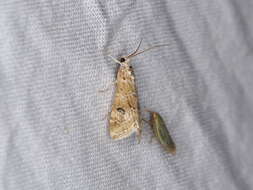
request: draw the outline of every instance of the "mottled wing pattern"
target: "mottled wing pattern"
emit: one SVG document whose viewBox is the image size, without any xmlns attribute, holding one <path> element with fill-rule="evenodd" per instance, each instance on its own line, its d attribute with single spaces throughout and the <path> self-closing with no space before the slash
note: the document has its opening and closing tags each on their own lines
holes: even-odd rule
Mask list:
<svg viewBox="0 0 253 190">
<path fill-rule="evenodd" d="M 109 123 L 109 129 L 111 138 L 116 139 L 120 139 L 125 138 L 129 136 L 134 132 L 140 132 L 140 123 L 137 93 L 136 89 L 134 76 L 132 68 L 128 66 L 120 66 L 117 75 L 117 79 L 115 96 L 113 101 L 111 113 Z"/>
</svg>

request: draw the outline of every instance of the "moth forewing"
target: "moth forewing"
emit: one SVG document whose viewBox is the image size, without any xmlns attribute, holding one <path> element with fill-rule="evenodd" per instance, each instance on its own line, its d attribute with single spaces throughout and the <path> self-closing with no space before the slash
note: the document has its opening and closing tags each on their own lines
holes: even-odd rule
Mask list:
<svg viewBox="0 0 253 190">
<path fill-rule="evenodd" d="M 120 66 L 118 70 L 117 75 L 115 91 L 114 98 L 111 111 L 109 123 L 109 130 L 111 138 L 117 140 L 125 138 L 131 135 L 132 133 L 137 132 L 138 136 L 140 136 L 141 130 L 139 110 L 139 106 L 137 92 L 133 70 L 130 64 L 130 60 L 125 58 L 121 58 Z"/>
<path fill-rule="evenodd" d="M 167 128 L 163 119 L 159 113 L 155 112 L 148 111 L 150 112 L 150 119 L 149 123 L 151 126 L 155 136 L 160 143 L 165 149 L 167 151 L 172 154 L 175 154 L 176 152 L 176 146 Z"/>
</svg>

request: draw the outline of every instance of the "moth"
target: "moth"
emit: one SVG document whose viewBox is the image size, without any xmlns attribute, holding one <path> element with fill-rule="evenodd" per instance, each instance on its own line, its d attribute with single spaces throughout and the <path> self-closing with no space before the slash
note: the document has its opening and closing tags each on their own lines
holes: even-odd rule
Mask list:
<svg viewBox="0 0 253 190">
<path fill-rule="evenodd" d="M 156 47 L 162 46 L 163 45 L 154 46 L 138 52 L 141 44 L 141 40 L 139 44 L 134 52 L 126 56 L 122 57 L 118 60 L 110 56 L 115 62 L 119 64 L 119 67 L 117 73 L 115 84 L 115 92 L 110 114 L 109 119 L 109 132 L 112 139 L 116 140 L 123 139 L 130 136 L 131 134 L 136 133 L 140 142 L 141 130 L 141 118 L 139 108 L 139 104 L 137 90 L 135 80 L 134 72 L 130 62 L 131 62 L 131 58 Z"/>
<path fill-rule="evenodd" d="M 153 131 L 154 135 L 159 142 L 164 148 L 166 151 L 174 155 L 176 152 L 176 146 L 168 130 L 162 117 L 159 113 L 147 110 L 150 114 L 150 119 L 149 121 L 143 120 L 145 121 L 150 125 Z"/>
</svg>

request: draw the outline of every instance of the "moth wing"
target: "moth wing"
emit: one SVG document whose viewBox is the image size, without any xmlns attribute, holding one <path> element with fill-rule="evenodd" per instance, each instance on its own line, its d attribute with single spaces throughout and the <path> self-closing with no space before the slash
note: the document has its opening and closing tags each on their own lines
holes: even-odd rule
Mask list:
<svg viewBox="0 0 253 190">
<path fill-rule="evenodd" d="M 134 81 L 134 77 L 132 73 L 124 70 L 118 72 L 116 91 L 112 107 L 109 124 L 109 129 L 110 135 L 112 139 L 121 139 L 125 138 L 129 136 L 140 128 L 139 122 L 139 118 L 138 101 L 136 93 L 136 89 Z"/>
</svg>

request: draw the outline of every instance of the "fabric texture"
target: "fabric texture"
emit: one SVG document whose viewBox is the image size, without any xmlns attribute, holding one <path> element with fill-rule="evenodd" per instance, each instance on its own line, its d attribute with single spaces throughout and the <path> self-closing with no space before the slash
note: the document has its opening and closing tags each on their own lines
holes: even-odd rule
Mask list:
<svg viewBox="0 0 253 190">
<path fill-rule="evenodd" d="M 47 0 L 19 1 L 0 1 L 0 190 L 52 190 L 118 189 L 197 190 L 211 189 L 220 190 L 246 190 L 253 189 L 253 154 L 250 150 L 253 143 L 253 64 L 253 11 L 253 5 L 251 0 L 236 1 L 162 0 L 117 0 L 101 1 L 59 0 L 55 1 Z M 117 65 L 106 54 L 116 57 L 129 54 L 136 48 L 142 38 L 142 49 L 159 44 L 168 44 L 168 46 L 155 49 L 133 58 L 132 63 L 135 73 L 141 109 L 148 108 L 162 115 L 177 146 L 177 153 L 174 157 L 166 153 L 156 140 L 150 143 L 152 132 L 149 126 L 144 125 L 141 143 L 139 145 L 134 135 L 124 140 L 114 141 L 109 137 L 106 117 L 113 97 L 113 87 L 102 94 L 98 91 L 109 86 L 115 78 Z M 142 112 L 143 118 L 148 118 L 147 113 Z"/>
</svg>

